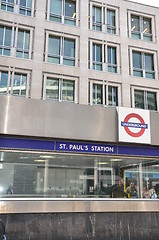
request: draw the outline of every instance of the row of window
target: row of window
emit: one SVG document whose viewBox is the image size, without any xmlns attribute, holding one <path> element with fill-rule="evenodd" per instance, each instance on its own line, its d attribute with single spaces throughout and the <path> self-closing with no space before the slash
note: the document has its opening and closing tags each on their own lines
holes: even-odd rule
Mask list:
<svg viewBox="0 0 159 240">
<path fill-rule="evenodd" d="M 77 103 L 77 99 L 78 79 L 74 79 L 66 77 L 67 78 L 62 78 L 55 76 L 50 76 L 45 74 L 43 80 L 43 90 L 42 95 L 43 99 L 50 99 L 60 101 L 66 101 L 73 102 Z M 11 70 L 7 71 L 3 70 L 4 71 L 0 71 L 0 94 L 8 94 L 20 96 L 24 96 L 29 97 L 30 93 L 30 72 L 24 72 L 17 70 Z M 121 106 L 120 98 L 121 100 L 121 89 L 119 84 L 105 83 L 100 83 L 93 81 L 89 81 L 89 102 L 91 105 L 114 106 Z M 153 110 L 157 110 L 157 92 L 150 91 L 137 89 L 138 88 L 133 88 L 133 95 L 134 97 L 132 107 Z"/>
<path fill-rule="evenodd" d="M 96 31 L 101 31 L 106 32 L 112 34 L 119 34 L 119 8 L 112 6 L 106 6 L 102 3 L 98 3 L 90 2 L 89 15 L 88 19 L 89 21 L 89 28 Z M 47 0 L 46 11 L 46 19 L 49 20 L 65 24 L 74 25 L 74 26 L 78 24 L 77 17 L 77 12 L 79 4 L 79 0 Z M 134 12 L 129 11 L 128 14 L 129 37 L 130 37 L 147 41 L 154 41 L 154 16 L 150 16 L 145 14 L 141 15 Z M 22 14 L 28 16 L 34 16 L 35 0 L 1 0 L 1 9 L 8 11 Z"/>
<path fill-rule="evenodd" d="M 0 25 L 0 55 L 11 56 L 15 56 L 21 58 L 27 59 L 31 59 L 32 57 L 33 29 L 25 29 L 18 26 L 12 26 L 14 27 Z M 50 63 L 61 64 L 71 66 L 78 66 L 78 59 L 77 54 L 78 50 L 77 47 L 78 41 L 78 37 L 62 36 L 60 34 L 54 35 L 48 32 L 46 34 L 45 55 L 45 61 Z M 119 55 L 120 53 L 118 44 L 104 43 L 90 40 L 89 45 L 89 68 L 94 70 L 105 71 L 116 73 L 120 73 L 120 60 Z M 155 79 L 155 53 L 149 52 L 145 52 L 138 50 L 132 49 L 131 53 L 131 57 L 132 61 L 130 59 L 131 66 L 133 66 L 133 70 L 130 74 L 134 76 Z"/>
</svg>

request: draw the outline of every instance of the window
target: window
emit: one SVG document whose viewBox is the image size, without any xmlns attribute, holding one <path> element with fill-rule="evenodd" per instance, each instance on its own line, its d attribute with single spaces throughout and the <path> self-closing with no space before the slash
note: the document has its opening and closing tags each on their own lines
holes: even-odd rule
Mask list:
<svg viewBox="0 0 159 240">
<path fill-rule="evenodd" d="M 33 29 L 27 29 L 29 28 L 23 29 L 19 26 L 20 27 L 1 26 L 0 24 L 0 55 L 3 55 L 17 57 L 27 59 L 31 59 L 32 55 L 32 43 L 31 41 L 33 37 Z"/>
<path fill-rule="evenodd" d="M 90 15 L 89 17 L 90 29 L 94 29 L 93 30 L 106 32 L 112 34 L 119 34 L 119 29 L 118 24 L 119 26 L 118 17 L 118 9 L 114 7 L 103 7 L 105 6 L 99 3 L 96 4 L 91 2 L 90 5 Z"/>
<path fill-rule="evenodd" d="M 93 83 L 93 104 L 99 105 L 103 105 L 103 85 L 101 84 L 97 84 Z"/>
<path fill-rule="evenodd" d="M 94 43 L 93 44 L 93 68 L 94 70 L 98 70 L 102 71 L 102 67 L 103 69 L 102 64 L 102 45 Z"/>
<path fill-rule="evenodd" d="M 139 77 L 143 77 L 153 79 L 155 79 L 154 62 L 154 58 L 153 54 L 149 53 L 134 51 L 132 52 L 133 60 L 133 76 Z"/>
<path fill-rule="evenodd" d="M 47 36 L 48 40 L 48 54 L 47 61 L 51 63 L 60 64 L 71 66 L 75 66 L 75 39 L 68 38 L 66 37 L 54 36 L 50 34 Z"/>
<path fill-rule="evenodd" d="M 32 6 L 32 0 L 20 0 L 20 2 L 19 13 L 23 15 L 30 16 L 31 16 Z"/>
<path fill-rule="evenodd" d="M 8 56 L 10 55 L 11 45 L 12 33 L 12 29 L 11 27 L 3 26 L 0 25 L 0 55 L 4 55 Z"/>
<path fill-rule="evenodd" d="M 73 81 L 58 79 L 47 78 L 46 85 L 46 99 L 52 99 L 62 101 L 67 101 L 74 102 L 75 86 L 75 85 L 74 81 Z"/>
<path fill-rule="evenodd" d="M 118 88 L 113 86 L 108 86 L 108 105 L 106 101 L 106 105 L 113 106 L 118 106 Z M 106 90 L 105 92 L 107 92 Z"/>
<path fill-rule="evenodd" d="M 34 8 L 35 4 L 35 0 L 1 0 L 1 9 L 6 11 L 18 13 L 26 16 L 32 16 L 33 18 L 35 10 Z"/>
<path fill-rule="evenodd" d="M 93 6 L 93 13 L 92 18 L 93 30 L 102 31 L 102 13 L 101 15 L 102 9 L 99 7 Z"/>
<path fill-rule="evenodd" d="M 107 9 L 107 32 L 112 34 L 116 34 L 116 19 L 115 14 L 116 16 L 115 11 L 116 10 L 108 9 Z"/>
<path fill-rule="evenodd" d="M 90 82 L 90 92 L 93 94 L 90 94 L 90 104 L 96 105 L 113 106 L 118 106 L 118 92 L 120 88 L 119 86 L 115 86 L 108 84 L 105 83 L 105 84 L 97 82 Z"/>
<path fill-rule="evenodd" d="M 30 37 L 30 33 L 31 32 L 20 29 L 18 29 L 17 44 L 16 53 L 16 57 L 23 58 L 24 58 L 28 59 L 29 57 L 29 49 Z"/>
<path fill-rule="evenodd" d="M 29 95 L 29 88 L 30 72 L 28 72 L 12 71 L 0 70 L 0 94 L 8 94 L 20 96 L 24 96 L 28 97 Z"/>
<path fill-rule="evenodd" d="M 153 36 L 152 35 L 152 18 L 150 18 L 146 17 L 133 14 L 131 14 L 131 37 L 137 39 L 139 39 L 147 41 L 152 41 Z"/>
<path fill-rule="evenodd" d="M 108 62 L 108 72 L 118 73 L 117 72 L 117 67 L 116 52 L 116 47 L 112 47 L 108 46 L 107 48 L 107 52 L 108 58 L 107 56 Z"/>
<path fill-rule="evenodd" d="M 94 42 L 91 40 L 90 39 L 89 46 L 90 50 L 89 51 L 89 68 L 95 70 L 102 71 L 106 71 L 112 73 L 119 73 L 120 69 L 118 63 L 120 59 L 119 58 L 119 45 L 113 45 L 108 43 Z"/>
<path fill-rule="evenodd" d="M 4 10 L 11 12 L 14 12 L 14 0 L 1 0 L 1 9 Z"/>
<path fill-rule="evenodd" d="M 67 24 L 72 25 L 76 25 L 76 1 L 74 0 L 48 0 L 48 12 L 49 20 L 53 21 Z"/>
<path fill-rule="evenodd" d="M 43 88 L 43 99 L 50 99 L 60 101 L 64 101 L 73 102 L 77 103 L 77 79 L 75 79 L 71 77 L 62 78 L 58 78 L 58 76 L 46 75 L 44 75 Z"/>
<path fill-rule="evenodd" d="M 136 90 L 135 88 L 134 93 L 134 98 L 135 108 L 143 109 L 154 110 L 156 111 L 157 109 L 156 92 L 146 91 L 140 90 Z"/>
</svg>

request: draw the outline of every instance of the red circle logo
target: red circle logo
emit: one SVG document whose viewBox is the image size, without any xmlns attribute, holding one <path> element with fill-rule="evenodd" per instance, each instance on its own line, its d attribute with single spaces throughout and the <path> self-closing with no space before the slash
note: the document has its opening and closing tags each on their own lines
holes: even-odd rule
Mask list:
<svg viewBox="0 0 159 240">
<path fill-rule="evenodd" d="M 132 137 L 139 137 L 143 135 L 145 131 L 145 128 L 141 128 L 140 131 L 136 132 L 136 133 L 131 131 L 129 128 L 130 127 L 124 126 L 124 128 L 128 135 L 130 135 Z M 124 122 L 128 122 L 131 118 L 135 118 L 139 120 L 141 124 L 145 124 L 144 119 L 139 115 L 135 113 L 130 113 L 132 114 L 129 114 L 125 117 Z"/>
</svg>

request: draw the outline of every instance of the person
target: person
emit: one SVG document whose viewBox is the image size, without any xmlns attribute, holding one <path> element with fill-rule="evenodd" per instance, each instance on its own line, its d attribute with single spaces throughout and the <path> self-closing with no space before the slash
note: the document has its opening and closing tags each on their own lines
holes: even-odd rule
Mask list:
<svg viewBox="0 0 159 240">
<path fill-rule="evenodd" d="M 150 198 L 149 190 L 148 190 L 146 186 L 144 186 L 143 189 L 143 198 Z"/>
<path fill-rule="evenodd" d="M 14 189 L 15 189 L 13 184 L 10 184 L 9 188 L 7 190 L 6 194 L 13 194 L 14 193 Z"/>
<path fill-rule="evenodd" d="M 6 240 L 6 235 L 4 222 L 0 219 L 0 240 Z"/>
<path fill-rule="evenodd" d="M 137 193 L 136 186 L 135 186 L 133 181 L 132 183 L 131 181 L 130 186 L 129 185 L 126 189 L 126 194 L 128 198 L 135 197 L 137 197 Z"/>
<path fill-rule="evenodd" d="M 157 199 L 157 195 L 155 189 L 153 187 L 150 191 L 151 200 L 152 199 Z"/>
</svg>

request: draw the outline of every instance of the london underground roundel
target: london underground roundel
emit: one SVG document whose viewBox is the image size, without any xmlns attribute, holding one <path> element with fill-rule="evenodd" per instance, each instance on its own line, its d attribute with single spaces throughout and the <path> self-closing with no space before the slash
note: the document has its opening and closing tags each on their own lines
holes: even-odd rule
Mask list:
<svg viewBox="0 0 159 240">
<path fill-rule="evenodd" d="M 147 124 L 145 124 L 144 120 L 139 114 L 133 113 L 131 113 L 127 115 L 124 120 L 124 123 L 127 123 L 127 127 L 126 124 L 125 124 L 124 128 L 128 135 L 130 135 L 132 137 L 139 137 L 143 135 L 145 131 L 145 128 L 147 128 Z M 129 124 L 129 120 L 133 119 L 131 118 L 134 118 L 138 120 L 139 120 L 140 123 L 134 123 L 136 122 L 130 123 Z M 135 132 L 132 131 L 131 128 L 139 128 L 139 131 Z"/>
<path fill-rule="evenodd" d="M 122 107 L 118 107 L 118 133 L 119 141 L 124 142 L 144 143 L 151 143 L 150 126 L 150 119 L 149 112 L 148 110 L 138 109 L 126 108 Z"/>
</svg>

